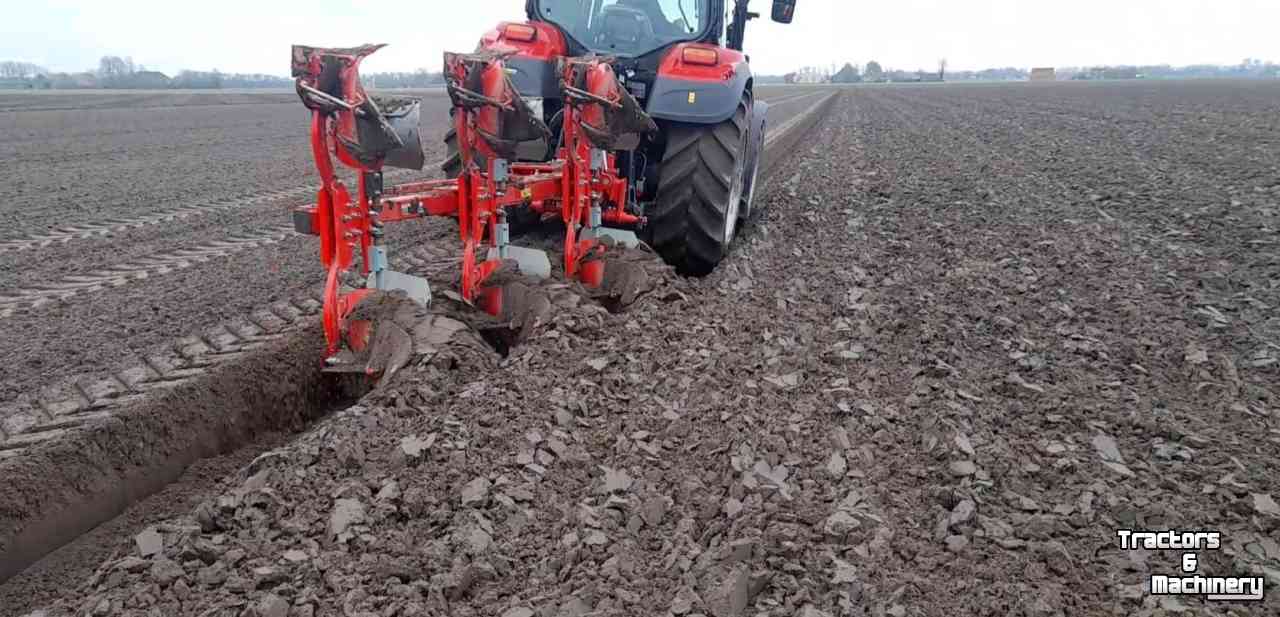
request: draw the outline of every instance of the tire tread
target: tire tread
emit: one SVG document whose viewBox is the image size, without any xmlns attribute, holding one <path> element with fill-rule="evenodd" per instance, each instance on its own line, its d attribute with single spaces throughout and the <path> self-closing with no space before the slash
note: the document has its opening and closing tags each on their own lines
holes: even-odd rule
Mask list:
<svg viewBox="0 0 1280 617">
<path fill-rule="evenodd" d="M 667 144 L 661 165 L 657 196 L 648 213 L 650 241 L 656 251 L 669 263 L 684 273 L 699 276 L 709 274 L 722 260 L 727 249 L 723 241 L 729 199 L 735 180 L 732 176 L 740 159 L 746 155 L 742 147 L 747 124 L 747 99 L 743 99 L 733 117 L 715 125 L 671 124 L 667 126 Z"/>
</svg>

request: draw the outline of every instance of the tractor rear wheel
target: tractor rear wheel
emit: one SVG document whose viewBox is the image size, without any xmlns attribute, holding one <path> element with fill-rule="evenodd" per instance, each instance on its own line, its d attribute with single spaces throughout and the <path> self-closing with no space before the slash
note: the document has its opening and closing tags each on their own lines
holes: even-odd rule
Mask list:
<svg viewBox="0 0 1280 617">
<path fill-rule="evenodd" d="M 666 147 L 660 168 L 656 199 L 647 212 L 650 244 L 665 260 L 686 275 L 703 276 L 711 273 L 727 253 L 736 232 L 745 180 L 750 100 L 749 94 L 743 98 L 733 116 L 717 125 L 666 124 Z"/>
</svg>

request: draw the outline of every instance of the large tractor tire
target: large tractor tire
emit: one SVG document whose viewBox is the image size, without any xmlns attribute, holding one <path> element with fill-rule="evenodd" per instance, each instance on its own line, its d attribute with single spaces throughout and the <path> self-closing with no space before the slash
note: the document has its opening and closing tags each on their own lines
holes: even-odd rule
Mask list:
<svg viewBox="0 0 1280 617">
<path fill-rule="evenodd" d="M 698 125 L 679 123 L 665 124 L 666 146 L 660 169 L 656 199 L 647 212 L 650 244 L 671 265 L 684 274 L 702 276 L 711 273 L 726 255 L 738 227 L 747 169 L 750 98 L 746 95 L 732 117 L 715 125 Z"/>
</svg>

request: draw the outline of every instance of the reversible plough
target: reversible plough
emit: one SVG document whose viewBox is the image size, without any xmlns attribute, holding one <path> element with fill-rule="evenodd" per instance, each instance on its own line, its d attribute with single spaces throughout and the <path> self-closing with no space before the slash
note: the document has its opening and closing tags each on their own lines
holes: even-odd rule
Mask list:
<svg viewBox="0 0 1280 617">
<path fill-rule="evenodd" d="M 517 162 L 516 148 L 523 142 L 554 139 L 552 132 L 513 87 L 503 53 L 445 54 L 445 75 L 462 168 L 456 178 L 383 186 L 384 167 L 421 169 L 424 157 L 418 132 L 419 102 L 411 99 L 370 97 L 359 82 L 360 61 L 382 46 L 336 49 L 294 46 L 291 66 L 301 100 L 311 111 L 311 145 L 321 184 L 315 204 L 295 210 L 295 228 L 320 237 L 321 262 L 328 272 L 322 297 L 327 369 L 336 372 L 368 372 L 364 363 L 374 324 L 351 319 L 357 305 L 376 290 L 400 290 L 422 304 L 429 304 L 432 290 L 425 279 L 389 270 L 384 224 L 431 216 L 456 218 L 460 241 L 461 299 L 493 315 L 502 314 L 503 287 L 485 285 L 505 261 L 514 262 L 523 274 L 549 276 L 551 262 L 543 252 L 510 244 L 509 208 L 520 207 L 545 218 L 557 218 L 564 224 L 563 275 L 593 289 L 605 284 L 604 237 L 630 244 L 636 236 L 623 230 L 643 225 L 643 218 L 627 211 L 629 182 L 619 174 L 617 156 L 639 144 L 641 135 L 657 127 L 617 79 L 608 58 L 593 55 L 560 59 L 557 74 L 564 107 L 555 156 L 544 163 Z M 356 195 L 352 195 L 335 171 L 334 159 L 356 172 Z M 364 286 L 353 289 L 342 284 L 357 272 Z"/>
</svg>

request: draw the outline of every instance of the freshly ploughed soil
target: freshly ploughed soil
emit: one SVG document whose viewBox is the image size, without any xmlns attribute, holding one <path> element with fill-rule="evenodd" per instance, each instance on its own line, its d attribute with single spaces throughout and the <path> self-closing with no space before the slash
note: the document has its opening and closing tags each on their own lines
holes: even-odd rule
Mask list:
<svg viewBox="0 0 1280 617">
<path fill-rule="evenodd" d="M 233 469 L 280 437 L 272 431 L 293 427 L 327 409 L 336 398 L 314 382 L 319 336 L 312 329 L 289 336 L 282 343 L 220 361 L 219 369 L 178 388 L 156 402 L 131 403 L 121 410 L 79 412 L 67 420 L 88 420 L 89 431 L 62 430 L 56 420 L 41 434 L 50 436 L 48 444 L 15 452 L 0 438 L 0 457 L 7 480 L 0 523 L 0 578 L 7 578 L 44 553 L 173 479 L 193 460 L 246 444 L 235 452 L 201 463 L 162 493 L 143 502 L 0 587 L 0 615 L 22 614 L 88 575 L 96 563 L 120 549 L 112 534 L 129 537 L 143 525 L 188 509 L 170 501 L 175 495 L 184 500 L 207 495 L 218 469 Z M 42 362 L 18 364 L 33 375 L 9 374 L 17 393 L 40 396 L 36 373 L 51 381 L 80 368 L 86 353 L 116 359 L 179 333 L 205 327 L 317 285 L 314 273 L 315 243 L 300 237 L 292 246 L 270 245 L 227 257 L 217 256 L 172 274 L 99 289 L 50 305 L 30 307 L 11 320 L 25 322 L 9 329 L 20 340 L 42 342 L 10 350 L 12 355 L 41 358 Z M 80 268 L 91 268 L 96 258 L 83 245 L 111 245 L 119 263 L 140 255 L 149 260 L 157 247 L 139 250 L 147 241 L 162 242 L 236 218 L 288 217 L 276 206 L 304 199 L 309 190 L 256 202 L 225 201 L 218 212 L 149 223 L 117 226 L 129 216 L 107 219 L 110 233 L 75 233 L 66 242 L 38 243 L 6 254 L 18 263 L 37 253 L 47 258 L 17 272 L 18 284 L 41 279 L 27 277 L 33 269 L 62 266 L 49 253 L 76 257 Z M 394 239 L 404 249 L 426 240 L 427 254 L 406 254 L 411 263 L 455 266 L 454 231 L 444 220 L 404 228 Z M 787 89 L 776 107 L 774 116 L 785 121 L 831 93 Z M 452 290 L 454 273 L 436 269 L 438 290 Z M 190 325 L 148 329 L 146 316 Z M 250 117 L 273 108 L 248 104 L 239 112 Z M 32 336 L 29 323 L 57 334 Z M 123 112 L 139 107 L 132 103 L 105 106 Z M 279 162 L 263 161 L 263 168 L 277 168 Z M 86 311 L 79 320 L 70 312 L 82 308 Z M 6 284 L 0 295 L 13 295 Z"/>
<path fill-rule="evenodd" d="M 124 550 L 48 605 L 48 615 L 678 615 L 915 615 L 1276 614 L 1280 607 L 1280 477 L 1280 313 L 1279 84 L 1189 82 L 865 88 L 844 91 L 813 135 L 795 147 L 758 200 L 765 209 L 717 273 L 700 280 L 678 278 L 651 256 L 629 255 L 647 288 L 611 312 L 571 285 L 549 281 L 530 287 L 548 299 L 530 331 L 502 358 L 444 301 L 419 318 L 413 359 L 385 387 L 225 479 L 218 493 L 137 538 L 118 538 Z M 1141 587 L 1149 574 L 1176 574 L 1181 552 L 1121 551 L 1116 529 L 1221 531 L 1222 549 L 1200 552 L 1202 574 L 1263 576 L 1270 589 L 1263 604 L 1151 598 Z"/>
<path fill-rule="evenodd" d="M 85 528 L 116 517 L 122 506 L 164 487 L 195 461 L 233 451 L 261 434 L 301 428 L 344 399 L 343 383 L 322 375 L 315 359 L 323 351 L 323 337 L 318 327 L 309 327 L 279 343 L 216 369 L 93 425 L 92 430 L 73 431 L 0 463 L 6 480 L 0 487 L 0 552 L 5 558 L 0 565 L 0 579 L 12 576 L 33 559 L 78 536 Z"/>
</svg>

